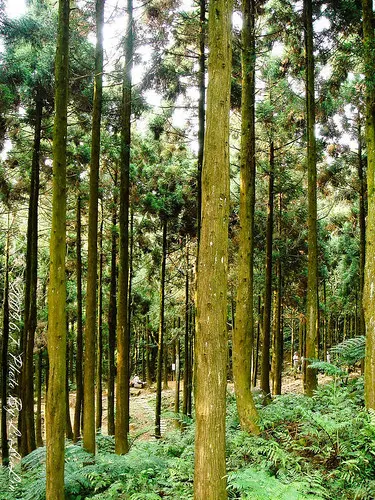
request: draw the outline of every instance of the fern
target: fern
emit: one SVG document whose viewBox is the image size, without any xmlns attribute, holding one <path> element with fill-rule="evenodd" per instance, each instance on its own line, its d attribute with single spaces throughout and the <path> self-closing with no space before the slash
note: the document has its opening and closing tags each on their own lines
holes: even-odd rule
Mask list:
<svg viewBox="0 0 375 500">
<path fill-rule="evenodd" d="M 351 366 L 365 358 L 365 337 L 363 336 L 353 338 L 347 339 L 335 346 L 330 349 L 331 353 L 336 357 L 339 365 L 346 365 Z"/>
</svg>

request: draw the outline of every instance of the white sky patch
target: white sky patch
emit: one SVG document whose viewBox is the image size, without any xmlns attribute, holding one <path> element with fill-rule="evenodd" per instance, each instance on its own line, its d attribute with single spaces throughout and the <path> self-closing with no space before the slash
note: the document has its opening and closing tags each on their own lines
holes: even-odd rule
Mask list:
<svg viewBox="0 0 375 500">
<path fill-rule="evenodd" d="M 26 13 L 26 1 L 24 0 L 8 0 L 6 6 L 6 14 L 10 17 L 12 18 L 19 17 Z"/>
<path fill-rule="evenodd" d="M 332 73 L 332 67 L 330 64 L 326 64 L 320 71 L 319 73 L 319 77 L 324 78 L 322 79 L 327 80 L 331 77 Z"/>
<path fill-rule="evenodd" d="M 273 45 L 271 53 L 272 56 L 276 57 L 280 57 L 283 55 L 284 49 L 284 44 L 280 42 L 275 42 Z"/>
<path fill-rule="evenodd" d="M 319 33 L 330 28 L 331 24 L 328 18 L 324 17 L 320 17 L 317 21 L 314 22 L 314 31 L 315 33 Z"/>
<path fill-rule="evenodd" d="M 237 12 L 234 12 L 232 16 L 232 22 L 233 28 L 235 28 L 237 30 L 241 30 L 242 28 L 243 22 L 241 13 Z"/>
</svg>

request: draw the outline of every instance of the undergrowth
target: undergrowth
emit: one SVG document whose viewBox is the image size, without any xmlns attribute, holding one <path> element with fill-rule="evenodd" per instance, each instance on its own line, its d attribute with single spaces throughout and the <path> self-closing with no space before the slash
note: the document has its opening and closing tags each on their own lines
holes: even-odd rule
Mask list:
<svg viewBox="0 0 375 500">
<path fill-rule="evenodd" d="M 234 395 L 228 394 L 227 443 L 228 496 L 231 499 L 283 500 L 323 499 L 352 499 L 363 500 L 375 498 L 375 412 L 365 412 L 363 401 L 363 380 L 353 380 L 345 384 L 337 379 L 330 384 L 320 387 L 313 398 L 307 398 L 301 395 L 286 395 L 277 397 L 270 405 L 260 409 L 260 424 L 262 432 L 259 436 L 251 436 L 239 430 Z M 86 498 L 135 500 L 178 499 L 188 500 L 193 498 L 194 423 L 187 419 L 184 423 L 184 432 L 175 430 L 159 441 L 135 441 L 126 457 L 114 455 L 114 438 L 98 435 L 98 452 L 95 459 L 78 445 L 67 444 L 65 472 L 66 496 L 67 500 L 82 500 Z M 45 448 L 40 448 L 22 460 L 22 480 L 14 494 L 7 487 L 7 470 L 0 469 L 0 500 L 43 500 L 45 496 Z"/>
</svg>

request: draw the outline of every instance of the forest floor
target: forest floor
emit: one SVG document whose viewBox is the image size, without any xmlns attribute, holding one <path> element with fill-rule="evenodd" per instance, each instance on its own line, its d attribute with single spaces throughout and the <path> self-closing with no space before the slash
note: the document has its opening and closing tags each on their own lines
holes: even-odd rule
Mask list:
<svg viewBox="0 0 375 500">
<path fill-rule="evenodd" d="M 150 440 L 154 438 L 155 405 L 156 397 L 155 389 L 151 387 L 152 388 L 138 389 L 131 388 L 130 395 L 130 434 L 132 440 Z M 162 435 L 174 426 L 174 419 L 171 414 L 174 410 L 175 386 L 175 381 L 169 381 L 167 390 L 162 390 L 162 412 L 161 429 Z M 299 373 L 296 378 L 292 375 L 286 373 L 283 377 L 282 382 L 282 394 L 303 394 L 303 389 L 302 377 Z M 107 423 L 107 394 L 104 390 L 102 399 L 103 411 L 103 418 L 102 433 L 106 436 L 108 432 Z M 74 419 L 74 410 L 76 398 L 76 392 L 70 392 L 70 414 L 72 424 Z M 319 385 L 323 385 L 331 381 L 332 377 L 319 374 Z M 234 392 L 234 388 L 233 383 L 228 382 L 228 391 Z M 44 403 L 41 410 L 44 414 Z M 181 396 L 183 385 L 181 381 Z"/>
</svg>

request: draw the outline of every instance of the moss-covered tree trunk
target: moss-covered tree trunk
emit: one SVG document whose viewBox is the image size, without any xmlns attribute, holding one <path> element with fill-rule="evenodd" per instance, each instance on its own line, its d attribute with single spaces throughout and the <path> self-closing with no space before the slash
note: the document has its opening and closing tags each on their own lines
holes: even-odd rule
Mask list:
<svg viewBox="0 0 375 500">
<path fill-rule="evenodd" d="M 261 388 L 265 400 L 269 401 L 271 396 L 270 383 L 270 353 L 271 331 L 272 301 L 272 251 L 273 247 L 274 197 L 274 144 L 272 140 L 270 144 L 269 165 L 268 202 L 267 211 L 266 242 L 266 254 L 265 277 L 265 297 L 264 302 L 262 352 L 261 379 Z"/>
<path fill-rule="evenodd" d="M 6 411 L 8 400 L 8 371 L 9 365 L 8 360 L 9 338 L 10 328 L 9 319 L 10 321 L 9 312 L 9 252 L 10 238 L 9 215 L 8 216 L 8 224 L 6 241 L 5 260 L 4 273 L 5 271 L 4 281 L 3 304 L 3 326 L 2 339 L 1 370 L 1 444 L 2 466 L 9 466 L 9 446 L 8 442 L 7 409 Z"/>
<path fill-rule="evenodd" d="M 119 249 L 120 253 L 119 262 L 119 278 L 117 332 L 117 344 L 118 348 L 117 363 L 116 409 L 115 442 L 115 449 L 117 454 L 123 454 L 128 452 L 129 448 L 128 438 L 129 424 L 129 350 L 128 309 L 129 245 L 129 229 L 128 225 L 129 213 L 129 187 L 130 181 L 129 177 L 130 161 L 131 129 L 131 73 L 133 62 L 133 0 L 127 0 L 127 19 L 125 29 L 125 59 L 123 79 L 123 90 L 121 144 L 120 193 L 120 207 L 119 226 L 120 234 Z"/>
<path fill-rule="evenodd" d="M 108 383 L 107 387 L 108 397 L 108 406 L 107 410 L 108 420 L 108 435 L 114 435 L 115 433 L 115 374 L 115 359 L 116 337 L 117 302 L 117 265 L 116 261 L 117 257 L 117 233 L 116 229 L 117 223 L 117 202 L 118 198 L 117 187 L 117 168 L 114 175 L 114 188 L 112 212 L 111 256 L 110 292 L 108 315 Z"/>
<path fill-rule="evenodd" d="M 70 4 L 69 0 L 59 0 L 59 15 L 57 41 L 57 48 L 55 62 L 55 115 L 53 137 L 53 182 L 52 221 L 50 247 L 50 274 L 48 294 L 48 341 L 49 373 L 48 392 L 46 406 L 46 445 L 47 449 L 46 464 L 46 500 L 61 500 L 65 499 L 64 490 L 64 463 L 66 386 L 66 280 L 65 260 L 66 250 L 66 152 L 67 130 L 68 74 L 69 42 L 69 26 Z"/>
<path fill-rule="evenodd" d="M 312 0 L 304 0 L 304 17 L 306 64 L 306 110 L 307 132 L 307 161 L 308 183 L 308 268 L 306 330 L 306 359 L 318 359 L 318 288 L 317 221 L 317 180 L 316 157 L 315 120 L 315 92 L 313 31 L 312 10 Z M 317 387 L 317 375 L 316 370 L 308 369 L 309 361 L 306 361 L 305 394 L 311 396 Z"/>
<path fill-rule="evenodd" d="M 35 100 L 35 123 L 33 153 L 30 182 L 30 192 L 28 214 L 25 285 L 24 329 L 23 334 L 23 346 L 24 352 L 21 379 L 21 391 L 22 409 L 20 413 L 21 431 L 21 455 L 25 456 L 36 448 L 34 413 L 34 370 L 33 361 L 35 332 L 37 323 L 37 273 L 38 251 L 38 211 L 39 189 L 39 165 L 43 103 L 40 89 L 38 89 Z"/>
<path fill-rule="evenodd" d="M 37 447 L 43 447 L 42 426 L 42 380 L 43 356 L 43 352 L 41 349 L 38 351 L 37 358 L 36 369 L 35 373 L 36 387 L 37 410 L 36 413 L 36 441 Z"/>
<path fill-rule="evenodd" d="M 254 32 L 255 4 L 254 0 L 244 0 L 242 5 L 243 13 L 242 42 L 242 106 L 240 187 L 240 220 L 238 270 L 238 282 L 236 306 L 236 320 L 233 335 L 233 375 L 237 406 L 241 428 L 249 432 L 258 433 L 259 429 L 256 422 L 258 418 L 251 391 L 251 366 L 254 330 L 253 329 L 253 272 L 255 185 L 255 116 L 254 112 L 255 92 L 255 36 Z"/>
<path fill-rule="evenodd" d="M 363 301 L 365 314 L 366 340 L 365 373 L 365 407 L 375 409 L 375 283 L 375 169 L 375 83 L 374 79 L 375 69 L 375 61 L 374 57 L 375 49 L 373 0 L 363 0 L 363 30 L 365 57 L 366 99 L 366 133 L 367 157 L 368 212 L 366 234 L 366 257 Z"/>
<path fill-rule="evenodd" d="M 76 217 L 76 266 L 77 288 L 77 340 L 76 363 L 76 398 L 73 429 L 73 439 L 76 443 L 80 438 L 81 430 L 83 395 L 83 373 L 82 369 L 83 357 L 83 323 L 82 290 L 82 258 L 81 254 L 82 250 L 81 235 L 82 230 L 81 225 L 81 199 L 80 192 L 78 192 L 77 200 Z"/>
<path fill-rule="evenodd" d="M 201 226 L 202 193 L 201 191 L 202 185 L 202 168 L 203 164 L 204 142 L 205 118 L 205 103 L 206 99 L 205 92 L 205 57 L 206 21 L 206 0 L 199 0 L 200 16 L 199 47 L 199 61 L 198 84 L 199 91 L 198 114 L 198 186 L 197 221 L 198 249 L 199 245 Z"/>
<path fill-rule="evenodd" d="M 357 121 L 358 127 L 358 170 L 359 192 L 359 217 L 360 239 L 360 254 L 359 271 L 360 279 L 359 288 L 360 286 L 359 295 L 359 302 L 358 307 L 359 311 L 358 318 L 358 335 L 365 335 L 365 321 L 363 303 L 364 276 L 365 264 L 366 238 L 366 180 L 364 175 L 362 147 L 362 126 L 361 128 L 362 117 L 360 113 L 358 113 Z"/>
<path fill-rule="evenodd" d="M 103 244 L 103 229 L 104 223 L 103 204 L 102 207 L 101 220 L 99 238 L 99 271 L 98 294 L 98 328 L 97 355 L 96 378 L 96 429 L 100 430 L 102 426 L 102 421 L 103 407 L 102 403 L 103 375 L 103 267 L 104 263 Z"/>
<path fill-rule="evenodd" d="M 166 268 L 167 246 L 167 221 L 165 218 L 163 221 L 162 246 L 161 279 L 160 288 L 160 304 L 159 329 L 157 359 L 157 374 L 156 379 L 157 383 L 156 394 L 155 427 L 155 437 L 160 438 L 161 436 L 161 406 L 163 362 L 164 340 L 165 318 L 165 288 Z"/>
<path fill-rule="evenodd" d="M 83 430 L 83 446 L 89 453 L 95 453 L 95 365 L 97 322 L 97 247 L 98 225 L 98 200 L 99 178 L 101 123 L 103 66 L 103 36 L 104 14 L 104 0 L 96 0 L 96 39 L 95 62 L 94 95 L 93 104 L 90 173 L 90 186 L 88 232 L 88 260 L 86 306 L 86 318 L 84 334 L 84 383 Z"/>
<path fill-rule="evenodd" d="M 231 2 L 227 0 L 211 0 L 209 7 L 209 48 L 207 105 L 205 143 L 202 177 L 202 218 L 197 283 L 197 311 L 195 357 L 195 399 L 196 421 L 194 495 L 195 500 L 223 500 L 227 498 L 226 483 L 225 434 L 227 367 L 227 292 L 228 258 L 229 184 L 229 122 L 231 66 Z"/>
</svg>

